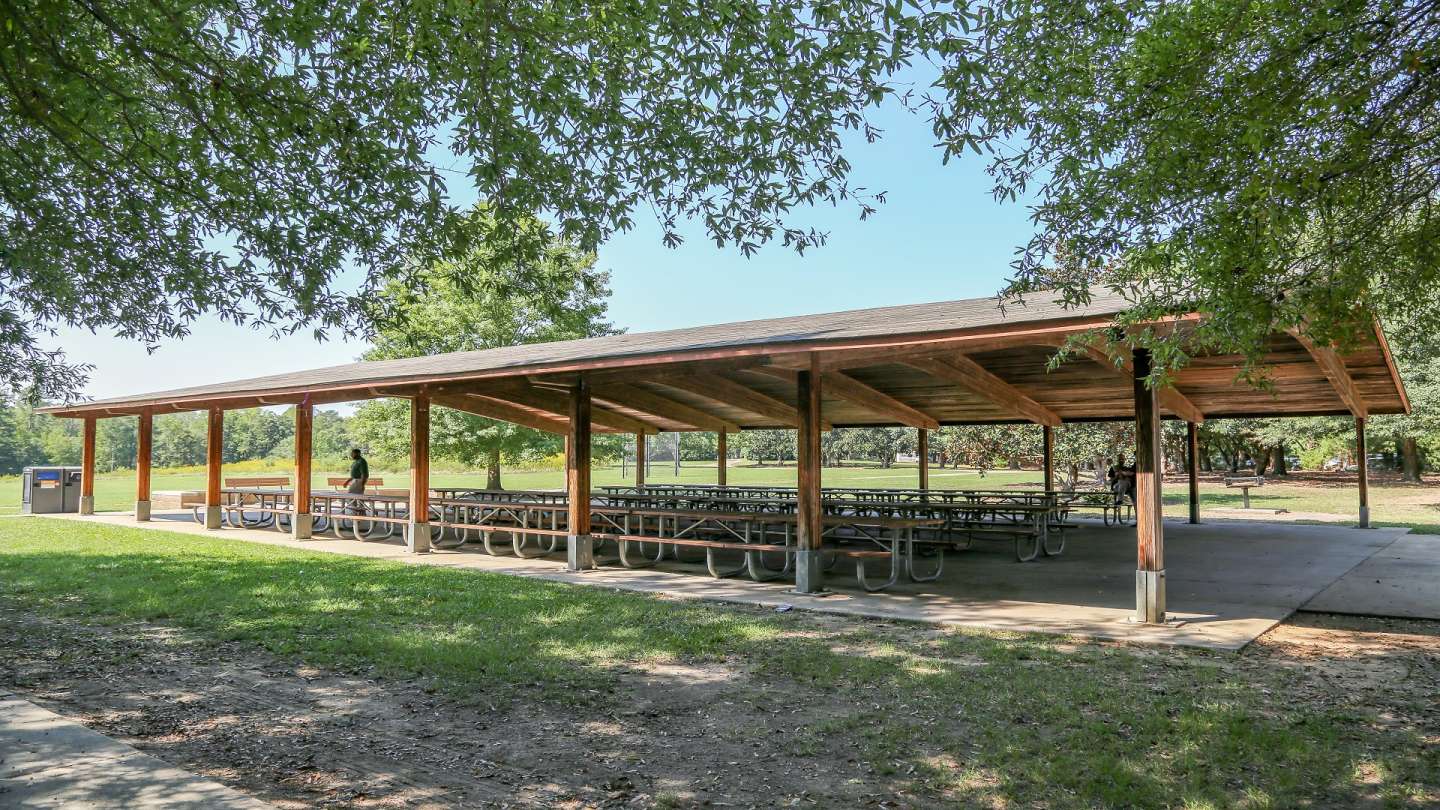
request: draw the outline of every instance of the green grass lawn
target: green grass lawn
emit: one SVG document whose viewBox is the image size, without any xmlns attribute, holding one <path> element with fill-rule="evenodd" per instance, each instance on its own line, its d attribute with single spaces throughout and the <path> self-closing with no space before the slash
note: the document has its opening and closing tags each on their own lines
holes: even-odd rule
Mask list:
<svg viewBox="0 0 1440 810">
<path fill-rule="evenodd" d="M 1261 508 L 1282 508 L 1294 512 L 1353 514 L 1358 510 L 1354 476 L 1313 474 L 1293 483 L 1277 483 L 1273 477 L 1265 487 L 1252 491 L 1252 505 Z M 1371 486 L 1372 516 L 1377 525 L 1406 525 L 1421 533 L 1440 533 L 1440 487 L 1401 484 L 1391 476 L 1376 476 Z M 823 470 L 825 485 L 837 486 L 910 488 L 916 486 L 917 472 L 914 463 L 886 469 L 870 466 L 850 466 Z M 931 486 L 939 489 L 998 488 L 1021 483 L 1039 483 L 1038 471 L 995 470 L 982 475 L 972 469 L 931 469 Z M 96 477 L 96 508 L 100 511 L 128 511 L 134 507 L 134 472 L 126 471 Z M 731 484 L 795 485 L 794 466 L 755 466 L 747 463 L 729 468 L 728 479 Z M 654 483 L 714 483 L 716 472 L 713 462 L 686 462 L 678 479 L 671 464 L 654 464 L 648 480 Z M 502 481 L 509 489 L 558 489 L 564 485 L 560 470 L 506 470 Z M 1217 476 L 1207 476 L 1201 485 L 1201 509 L 1241 506 L 1241 492 L 1226 488 Z M 181 472 L 158 470 L 151 476 L 154 490 L 203 490 L 204 472 L 193 470 Z M 435 471 L 431 478 L 434 486 L 484 486 L 484 473 Z M 0 515 L 18 513 L 20 504 L 19 477 L 0 477 Z M 1187 512 L 1185 484 L 1173 479 L 1165 485 L 1165 514 L 1183 517 Z M 606 465 L 593 469 L 594 486 L 629 483 L 634 471 Z M 376 471 L 375 475 L 384 479 L 386 487 L 408 486 L 408 471 Z M 326 477 L 343 473 L 321 473 L 315 474 L 315 486 L 324 486 Z M 226 475 L 257 475 L 248 469 Z M 273 474 L 286 474 L 289 470 L 278 467 Z"/>
<path fill-rule="evenodd" d="M 1407 724 L 1393 722 L 1365 704 L 1309 699 L 1292 689 L 1298 672 L 1270 666 L 1237 666 L 1237 657 L 1174 649 L 1160 651 L 1029 635 L 952 631 L 936 633 L 907 625 L 825 622 L 802 612 L 779 615 L 754 609 L 671 602 L 640 595 L 486 573 L 363 559 L 223 539 L 31 518 L 0 519 L 0 598 L 8 607 L 73 621 L 117 624 L 139 620 L 176 626 L 204 638 L 249 644 L 289 660 L 380 677 L 423 677 L 458 696 L 572 704 L 576 718 L 607 706 L 626 666 L 644 662 L 721 662 L 791 694 L 815 694 L 830 710 L 794 714 L 797 737 L 787 737 L 787 756 L 808 757 L 804 740 L 846 735 L 884 777 L 968 806 L 1352 806 L 1364 803 L 1418 806 L 1440 800 L 1440 750 Z"/>
</svg>

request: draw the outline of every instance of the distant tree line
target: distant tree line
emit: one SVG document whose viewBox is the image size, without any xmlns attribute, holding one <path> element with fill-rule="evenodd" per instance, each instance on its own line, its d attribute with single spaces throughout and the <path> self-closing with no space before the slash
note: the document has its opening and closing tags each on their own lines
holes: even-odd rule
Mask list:
<svg viewBox="0 0 1440 810">
<path fill-rule="evenodd" d="M 28 465 L 78 465 L 81 459 L 82 421 L 74 419 L 58 419 L 34 412 L 27 404 L 0 406 L 0 474 L 15 474 Z M 272 459 L 290 461 L 294 448 L 294 408 L 281 411 L 257 409 L 227 411 L 225 418 L 223 461 L 230 462 Z M 206 459 L 206 414 L 198 412 L 157 415 L 154 420 L 152 463 L 155 467 L 181 467 L 203 465 Z M 116 417 L 97 420 L 96 467 L 99 472 L 133 468 L 138 448 L 137 419 L 133 417 Z M 314 457 L 340 466 L 351 444 L 349 420 L 333 410 L 317 410 L 314 415 L 313 450 Z"/>
<path fill-rule="evenodd" d="M 1200 470 L 1285 476 L 1296 463 L 1304 470 L 1356 464 L 1354 420 L 1338 417 L 1276 419 L 1216 419 L 1199 427 Z M 376 400 L 350 415 L 316 409 L 312 449 L 317 464 L 341 469 L 350 447 L 360 447 L 378 468 L 404 468 L 408 462 L 408 404 L 402 400 Z M 931 468 L 1032 469 L 1042 463 L 1041 429 L 1035 425 L 945 426 L 930 435 Z M 0 474 L 15 474 L 28 465 L 78 465 L 81 452 L 81 421 L 37 414 L 24 403 L 0 407 Z M 1101 479 L 1111 463 L 1134 461 L 1133 425 L 1127 421 L 1064 425 L 1056 430 L 1055 464 L 1060 486 L 1071 486 Z M 1395 469 L 1414 481 L 1440 457 L 1440 431 L 1429 430 L 1425 416 L 1377 416 L 1369 422 L 1368 445 L 1372 467 Z M 294 454 L 293 409 L 247 409 L 226 412 L 223 458 L 226 463 L 266 460 L 288 465 Z M 838 428 L 821 435 L 822 465 L 833 468 L 861 462 L 887 468 L 917 451 L 917 432 L 909 427 Z M 155 416 L 152 464 L 158 468 L 198 466 L 206 462 L 206 414 L 192 412 Z M 475 427 L 465 415 L 437 407 L 432 410 L 432 459 L 467 469 L 489 469 L 489 455 L 472 452 L 474 443 L 484 438 L 465 435 Z M 795 430 L 784 429 L 746 430 L 728 437 L 729 455 L 761 466 L 794 464 L 796 456 Z M 133 468 L 137 449 L 137 421 L 132 416 L 98 420 L 96 465 L 99 472 Z M 564 450 L 561 436 L 526 430 L 527 439 L 505 457 L 507 465 L 531 465 L 552 461 Z M 717 457 L 717 436 L 708 432 L 686 432 L 677 436 L 681 461 L 714 461 Z M 634 458 L 634 437 L 615 434 L 595 434 L 592 455 L 601 464 Z M 1171 473 L 1184 469 L 1185 425 L 1171 421 L 1163 425 L 1164 460 Z M 676 434 L 662 434 L 646 442 L 650 462 L 674 462 Z"/>
</svg>

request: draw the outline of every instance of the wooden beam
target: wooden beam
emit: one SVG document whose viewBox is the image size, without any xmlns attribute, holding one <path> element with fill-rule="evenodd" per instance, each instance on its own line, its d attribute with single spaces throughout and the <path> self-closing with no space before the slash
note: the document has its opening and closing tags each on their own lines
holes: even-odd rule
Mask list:
<svg viewBox="0 0 1440 810">
<path fill-rule="evenodd" d="M 890 395 L 838 371 L 823 372 L 826 393 L 850 402 L 874 413 L 894 420 L 900 424 L 923 429 L 939 429 L 939 424 L 937 420 Z M 790 369 L 768 366 L 759 366 L 746 371 L 763 374 L 796 383 L 798 372 Z"/>
<path fill-rule="evenodd" d="M 1042 478 L 1044 491 L 1054 491 L 1054 427 L 1046 423 L 1042 428 Z"/>
<path fill-rule="evenodd" d="M 1043 345 L 1056 340 L 1064 340 L 1072 335 L 1109 327 L 1114 323 L 1109 317 L 1056 323 L 1026 324 L 1004 323 L 960 333 L 936 333 L 925 337 L 897 334 L 818 345 L 795 346 L 788 352 L 781 344 L 764 347 L 769 365 L 799 369 L 809 367 L 809 355 L 816 355 L 820 371 L 897 362 L 897 358 L 924 356 L 932 353 L 985 351 L 1027 345 Z M 1192 314 L 1136 326 L 1164 330 L 1198 319 L 1198 315 Z"/>
<path fill-rule="evenodd" d="M 1358 523 L 1359 528 L 1370 528 L 1370 511 L 1368 487 L 1368 448 L 1366 436 L 1366 419 L 1358 416 L 1355 421 L 1358 481 L 1359 518 Z"/>
<path fill-rule="evenodd" d="M 559 435 L 565 435 L 568 431 L 568 426 L 565 421 L 524 409 L 510 403 L 479 395 L 461 394 L 432 394 L 431 398 L 434 404 L 475 415 L 498 420 Z"/>
<path fill-rule="evenodd" d="M 796 408 L 785 402 L 755 390 L 730 378 L 716 374 L 702 376 L 686 374 L 678 374 L 658 380 L 661 384 L 682 390 L 753 413 L 791 427 L 799 427 L 800 418 Z"/>
<path fill-rule="evenodd" d="M 1061 340 L 1048 345 L 1069 348 L 1090 359 L 1112 373 L 1131 378 L 1134 372 L 1134 366 L 1130 359 L 1116 351 L 1098 346 L 1092 343 L 1085 343 L 1076 347 Z M 1188 422 L 1203 423 L 1205 419 L 1204 413 L 1179 391 L 1172 386 L 1157 390 L 1158 403 L 1165 409 Z"/>
<path fill-rule="evenodd" d="M 1135 621 L 1145 623 L 1164 623 L 1166 611 L 1161 488 L 1161 425 L 1157 392 L 1148 385 L 1147 380 L 1151 367 L 1148 349 L 1135 349 L 1132 369 L 1134 404 L 1136 416 L 1136 458 L 1135 491 L 1137 544 L 1136 604 Z"/>
<path fill-rule="evenodd" d="M 728 462 L 727 441 L 727 431 L 723 429 L 717 432 L 717 486 L 724 487 L 727 483 Z"/>
<path fill-rule="evenodd" d="M 594 567 L 593 547 L 591 532 L 591 424 L 593 417 L 591 410 L 591 394 L 588 381 L 582 376 L 570 393 L 568 413 L 570 430 L 567 443 L 567 564 L 571 571 L 587 570 Z"/>
<path fill-rule="evenodd" d="M 483 395 L 547 412 L 558 418 L 568 414 L 570 407 L 569 397 L 546 388 L 538 388 L 525 383 L 515 385 L 499 386 L 482 390 Z M 624 432 L 654 434 L 660 432 L 658 427 L 644 421 L 591 405 L 585 408 L 593 423 Z"/>
<path fill-rule="evenodd" d="M 823 567 L 820 560 L 823 535 L 822 507 L 820 494 L 822 485 L 820 421 L 822 376 L 817 364 L 812 364 L 812 368 L 799 373 L 797 383 L 800 422 L 797 433 L 797 551 L 795 565 L 796 575 L 796 592 L 804 594 L 823 593 Z"/>
<path fill-rule="evenodd" d="M 137 521 L 150 521 L 151 472 L 153 440 L 153 414 L 147 409 L 137 416 L 136 490 L 136 511 L 135 516 Z"/>
<path fill-rule="evenodd" d="M 604 401 L 706 431 L 741 430 L 740 425 L 687 404 L 635 386 L 611 383 L 607 385 L 594 385 L 593 396 Z"/>
<path fill-rule="evenodd" d="M 96 454 L 97 421 L 95 416 L 86 416 L 83 421 L 82 430 L 81 479 L 81 487 L 79 509 L 80 514 L 94 514 L 94 493 Z"/>
<path fill-rule="evenodd" d="M 635 485 L 638 489 L 645 487 L 646 471 L 646 466 L 645 462 L 647 454 L 646 445 L 646 437 L 644 433 L 635 433 L 635 454 L 636 458 Z"/>
<path fill-rule="evenodd" d="M 919 358 L 908 361 L 907 365 L 944 381 L 962 388 L 986 399 L 1004 411 L 1017 414 L 1031 421 L 1050 427 L 1060 426 L 1061 419 L 1054 411 L 1038 402 L 1022 391 L 986 369 L 973 359 L 964 355 L 952 354 L 944 358 Z"/>
<path fill-rule="evenodd" d="M 1197 425 L 1192 422 L 1187 422 L 1186 451 L 1186 459 L 1188 491 L 1188 522 L 1192 524 L 1199 524 L 1198 457 L 1198 432 Z"/>
<path fill-rule="evenodd" d="M 430 399 L 422 395 L 411 399 L 409 517 L 406 534 L 407 548 L 413 553 L 424 553 L 430 550 L 429 500 Z"/>
<path fill-rule="evenodd" d="M 307 401 L 296 405 L 294 413 L 295 427 L 294 460 L 295 467 L 292 524 L 292 534 L 295 539 L 308 539 L 311 535 L 314 520 L 311 511 L 313 440 L 313 420 L 314 406 Z"/>
<path fill-rule="evenodd" d="M 224 411 L 217 406 L 208 410 L 207 421 L 206 491 L 205 501 L 206 507 L 205 524 L 207 529 L 219 529 L 221 525 L 221 476 L 223 456 L 223 433 Z"/>
<path fill-rule="evenodd" d="M 1286 331 L 1303 346 L 1315 361 L 1347 409 L 1358 419 L 1368 418 L 1368 408 L 1357 388 L 1343 360 L 1332 346 L 1321 346 L 1299 329 L 1291 328 Z"/>
<path fill-rule="evenodd" d="M 917 434 L 918 480 L 918 489 L 929 490 L 929 430 L 922 428 L 918 428 Z"/>
</svg>

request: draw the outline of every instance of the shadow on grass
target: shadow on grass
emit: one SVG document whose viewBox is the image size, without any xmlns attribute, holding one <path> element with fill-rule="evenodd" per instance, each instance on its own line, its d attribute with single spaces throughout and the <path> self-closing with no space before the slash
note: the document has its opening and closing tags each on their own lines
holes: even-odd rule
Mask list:
<svg viewBox="0 0 1440 810">
<path fill-rule="evenodd" d="M 1038 636 L 950 632 L 937 636 L 907 632 L 905 625 L 852 623 L 823 631 L 801 614 L 771 615 L 752 609 L 666 602 L 648 596 L 479 572 L 345 557 L 256 544 L 60 521 L 8 520 L 0 525 L 0 570 L 8 598 L 41 613 L 104 621 L 153 620 L 187 628 L 206 638 L 249 641 L 280 656 L 344 670 L 429 679 L 459 698 L 510 686 L 512 700 L 536 699 L 575 706 L 576 711 L 629 699 L 621 668 L 648 661 L 725 661 L 754 680 L 762 701 L 767 684 L 779 694 L 806 696 L 802 733 L 816 739 L 814 768 L 845 768 L 845 752 L 930 795 L 966 803 L 1144 806 L 1325 803 L 1342 806 L 1433 791 L 1440 768 L 1417 734 L 1353 710 L 1290 699 L 1288 676 L 1255 667 L 1242 673 L 1211 654 L 1168 649 L 1158 653 Z"/>
</svg>

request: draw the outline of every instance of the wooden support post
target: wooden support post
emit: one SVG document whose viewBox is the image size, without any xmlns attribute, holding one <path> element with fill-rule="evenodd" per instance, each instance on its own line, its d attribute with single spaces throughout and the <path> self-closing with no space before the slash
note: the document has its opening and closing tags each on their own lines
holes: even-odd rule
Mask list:
<svg viewBox="0 0 1440 810">
<path fill-rule="evenodd" d="M 1196 524 L 1200 523 L 1199 514 L 1198 469 L 1199 465 L 1198 450 L 1198 426 L 1193 422 L 1187 422 L 1187 444 L 1186 459 L 1188 486 L 1189 524 Z"/>
<path fill-rule="evenodd" d="M 797 536 L 795 592 L 800 594 L 825 595 L 821 561 L 822 532 L 821 483 L 821 378 L 817 356 L 812 354 L 810 367 L 797 375 L 797 405 L 799 426 L 797 436 Z"/>
<path fill-rule="evenodd" d="M 313 407 L 308 398 L 295 407 L 295 470 L 292 521 L 292 536 L 297 540 L 311 538 L 314 519 L 311 510 L 313 415 Z"/>
<path fill-rule="evenodd" d="M 929 431 L 924 428 L 917 428 L 918 483 L 918 489 L 923 490 L 929 490 Z"/>
<path fill-rule="evenodd" d="M 727 432 L 724 428 L 717 432 L 717 485 L 724 488 L 727 484 L 728 461 L 727 440 Z"/>
<path fill-rule="evenodd" d="M 1365 429 L 1367 420 L 1363 417 L 1357 417 L 1355 421 L 1356 429 L 1356 445 L 1358 480 L 1359 514 L 1358 527 L 1363 528 L 1371 528 L 1368 486 L 1368 450 Z"/>
<path fill-rule="evenodd" d="M 429 452 L 430 402 L 428 395 L 417 395 L 411 401 L 410 488 L 408 522 L 406 536 L 408 550 L 413 553 L 429 553 L 431 534 L 429 520 Z"/>
<path fill-rule="evenodd" d="M 591 534 L 591 393 L 588 379 L 582 374 L 571 391 L 569 409 L 569 435 L 567 445 L 567 494 L 568 498 L 567 553 L 568 568 L 572 571 L 583 571 L 595 568 Z"/>
<path fill-rule="evenodd" d="M 137 522 L 149 521 L 151 517 L 151 472 L 153 437 L 153 413 L 148 409 L 139 413 L 137 421 L 136 489 L 135 518 Z"/>
<path fill-rule="evenodd" d="M 205 525 L 207 529 L 219 529 L 221 525 L 221 472 L 223 456 L 223 436 L 224 410 L 213 406 L 208 412 L 207 425 L 207 444 L 205 512 Z"/>
<path fill-rule="evenodd" d="M 97 423 L 95 417 L 88 416 L 83 419 L 81 466 L 81 489 L 79 503 L 79 513 L 83 515 L 94 514 L 94 489 Z"/>
<path fill-rule="evenodd" d="M 635 484 L 636 488 L 643 489 L 646 485 L 646 472 L 644 460 L 647 452 L 646 437 L 644 433 L 635 433 L 635 455 L 636 459 Z"/>
<path fill-rule="evenodd" d="M 1161 426 L 1157 394 L 1147 383 L 1152 361 L 1147 349 L 1135 349 L 1133 359 L 1133 386 L 1136 421 L 1136 476 L 1135 487 L 1137 543 L 1136 601 L 1135 622 L 1164 623 L 1166 610 L 1165 569 L 1163 555 L 1163 527 L 1161 509 Z"/>
<path fill-rule="evenodd" d="M 1042 425 L 1042 469 L 1043 487 L 1046 492 L 1054 491 L 1054 428 L 1049 425 Z"/>
</svg>

